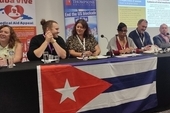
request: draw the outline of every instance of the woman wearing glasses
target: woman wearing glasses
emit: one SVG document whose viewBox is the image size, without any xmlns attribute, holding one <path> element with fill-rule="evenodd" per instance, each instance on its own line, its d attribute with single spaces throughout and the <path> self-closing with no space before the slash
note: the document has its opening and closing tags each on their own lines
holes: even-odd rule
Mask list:
<svg viewBox="0 0 170 113">
<path fill-rule="evenodd" d="M 125 24 L 121 22 L 121 24 L 120 22 L 117 28 L 118 34 L 117 34 L 110 40 L 108 44 L 107 48 L 110 52 L 110 50 L 113 51 L 114 54 L 117 55 L 121 54 L 130 53 L 133 51 L 131 50 L 136 50 L 137 47 L 136 46 L 131 38 L 127 37 L 127 28 L 126 24 Z M 107 54 L 109 54 L 108 52 Z"/>
</svg>

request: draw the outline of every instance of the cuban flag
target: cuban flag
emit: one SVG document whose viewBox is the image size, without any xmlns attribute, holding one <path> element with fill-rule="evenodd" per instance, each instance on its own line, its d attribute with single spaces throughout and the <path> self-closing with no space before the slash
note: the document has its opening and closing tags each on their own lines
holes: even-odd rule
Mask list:
<svg viewBox="0 0 170 113">
<path fill-rule="evenodd" d="M 84 113 L 137 113 L 157 106 L 156 85 L 156 75 L 157 57 L 132 57 L 130 58 L 115 58 L 76 63 L 69 64 L 65 65 L 52 65 L 38 66 L 37 69 L 38 82 L 39 94 L 39 101 L 40 113 L 77 113 L 75 112 Z"/>
</svg>

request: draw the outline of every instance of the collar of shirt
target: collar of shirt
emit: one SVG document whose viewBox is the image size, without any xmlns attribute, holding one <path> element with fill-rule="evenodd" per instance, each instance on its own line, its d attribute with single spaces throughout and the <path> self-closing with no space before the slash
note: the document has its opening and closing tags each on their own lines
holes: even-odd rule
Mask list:
<svg viewBox="0 0 170 113">
<path fill-rule="evenodd" d="M 0 50 L 4 49 L 8 49 L 8 44 L 6 47 L 2 47 L 0 44 Z"/>
<path fill-rule="evenodd" d="M 169 38 L 166 36 L 162 34 L 160 34 L 165 40 L 165 41 L 169 43 Z"/>
</svg>

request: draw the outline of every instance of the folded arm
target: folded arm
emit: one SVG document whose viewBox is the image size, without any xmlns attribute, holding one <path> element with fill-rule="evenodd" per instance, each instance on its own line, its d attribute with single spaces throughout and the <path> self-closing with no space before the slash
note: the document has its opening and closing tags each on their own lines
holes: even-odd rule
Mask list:
<svg viewBox="0 0 170 113">
<path fill-rule="evenodd" d="M 97 44 L 95 47 L 95 52 L 92 53 L 92 56 L 98 56 L 101 52 L 99 45 Z"/>
<path fill-rule="evenodd" d="M 163 42 L 160 38 L 159 40 L 159 37 L 154 37 L 153 40 L 155 45 L 156 45 L 161 48 L 169 48 L 170 47 L 170 43 Z"/>
</svg>

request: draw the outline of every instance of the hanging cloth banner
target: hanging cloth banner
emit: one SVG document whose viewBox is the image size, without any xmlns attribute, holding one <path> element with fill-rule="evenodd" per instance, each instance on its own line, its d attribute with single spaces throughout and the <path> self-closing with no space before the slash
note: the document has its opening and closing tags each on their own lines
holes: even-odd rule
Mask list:
<svg viewBox="0 0 170 113">
<path fill-rule="evenodd" d="M 98 41 L 97 23 L 97 17 L 96 4 L 96 0 L 64 0 L 64 10 L 65 26 L 66 30 L 65 35 L 66 35 L 66 39 L 70 36 L 72 35 L 72 30 L 74 25 L 77 20 L 82 19 L 86 20 L 91 30 L 92 35 L 94 35 L 95 39 Z"/>
<path fill-rule="evenodd" d="M 35 0 L 31 0 L 25 1 L 24 2 L 21 0 L 11 0 L 9 4 L 9 0 L 7 4 L 6 0 L 0 2 L 0 26 L 3 25 L 8 25 L 12 26 L 16 33 L 18 38 L 19 38 L 22 43 L 23 49 L 23 58 L 22 60 L 23 62 L 28 60 L 27 57 L 26 53 L 27 53 L 29 47 L 30 41 L 31 38 L 36 35 L 36 26 L 35 9 Z"/>
</svg>

